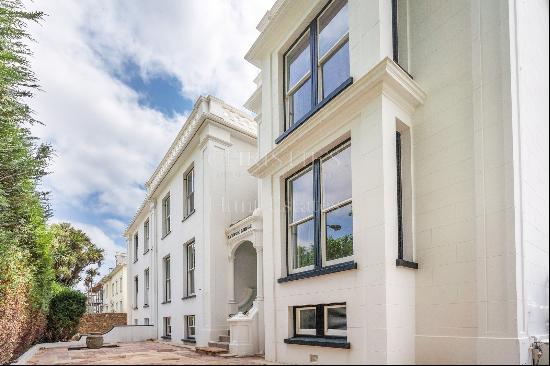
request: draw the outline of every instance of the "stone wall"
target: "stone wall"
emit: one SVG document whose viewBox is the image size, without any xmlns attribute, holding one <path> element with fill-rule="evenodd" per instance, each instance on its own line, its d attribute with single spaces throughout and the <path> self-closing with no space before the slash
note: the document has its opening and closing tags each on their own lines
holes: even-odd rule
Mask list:
<svg viewBox="0 0 550 366">
<path fill-rule="evenodd" d="M 127 325 L 127 317 L 126 313 L 101 313 L 97 314 L 85 314 L 82 318 L 80 322 L 79 329 L 79 334 L 86 334 L 94 332 L 98 332 L 103 333 L 107 332 L 115 326 L 123 325 Z"/>
</svg>

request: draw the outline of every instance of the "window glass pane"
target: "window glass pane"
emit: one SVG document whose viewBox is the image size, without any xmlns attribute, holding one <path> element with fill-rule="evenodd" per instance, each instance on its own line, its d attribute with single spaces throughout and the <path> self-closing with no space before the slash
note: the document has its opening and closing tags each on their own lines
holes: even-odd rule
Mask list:
<svg viewBox="0 0 550 366">
<path fill-rule="evenodd" d="M 294 268 L 300 268 L 314 265 L 314 222 L 313 219 L 291 227 L 291 242 L 294 249 Z"/>
<path fill-rule="evenodd" d="M 322 162 L 321 170 L 322 178 L 322 207 L 327 208 L 351 198 L 352 194 L 351 179 L 351 147 L 349 146 Z"/>
<path fill-rule="evenodd" d="M 352 212 L 352 204 L 347 205 L 329 212 L 326 215 L 326 261 L 347 257 L 353 255 L 353 235 Z"/>
<path fill-rule="evenodd" d="M 316 310 L 314 309 L 298 309 L 299 315 L 299 329 L 304 329 L 302 330 L 311 329 L 316 329 Z"/>
<path fill-rule="evenodd" d="M 309 32 L 307 32 L 298 42 L 295 46 L 289 53 L 287 56 L 287 91 L 293 88 L 298 81 L 302 79 L 310 70 L 311 66 L 311 58 L 309 42 Z"/>
<path fill-rule="evenodd" d="M 346 80 L 349 78 L 350 74 L 349 49 L 349 42 L 346 42 L 343 46 L 324 63 L 322 67 L 323 98 L 327 97 L 332 92 Z"/>
<path fill-rule="evenodd" d="M 322 15 L 319 19 L 319 35 L 318 39 L 319 45 L 319 52 L 320 58 L 336 44 L 348 31 L 348 5 L 346 0 L 335 0 L 330 6 Z"/>
<path fill-rule="evenodd" d="M 292 212 L 290 216 L 291 222 L 295 222 L 305 218 L 313 214 L 314 210 L 313 191 L 313 171 L 310 167 L 308 171 L 291 180 L 289 184 L 289 194 L 291 207 L 290 208 Z"/>
<path fill-rule="evenodd" d="M 306 113 L 310 111 L 311 107 L 311 79 L 308 79 L 299 89 L 295 91 L 293 95 L 289 96 L 289 105 L 290 111 L 289 109 L 290 125 L 300 120 Z"/>
<path fill-rule="evenodd" d="M 332 330 L 347 330 L 346 307 L 328 307 L 327 310 L 327 329 Z"/>
</svg>

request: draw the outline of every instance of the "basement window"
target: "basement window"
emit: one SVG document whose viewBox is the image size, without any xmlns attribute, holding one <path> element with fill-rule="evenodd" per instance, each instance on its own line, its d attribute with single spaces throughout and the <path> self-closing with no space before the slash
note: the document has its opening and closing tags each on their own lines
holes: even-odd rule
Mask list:
<svg viewBox="0 0 550 366">
<path fill-rule="evenodd" d="M 301 306 L 292 307 L 294 323 L 294 336 L 283 341 L 288 344 L 294 344 L 338 348 L 351 348 L 347 340 L 347 324 L 346 303 L 341 303 L 337 304 L 325 304 Z"/>
</svg>

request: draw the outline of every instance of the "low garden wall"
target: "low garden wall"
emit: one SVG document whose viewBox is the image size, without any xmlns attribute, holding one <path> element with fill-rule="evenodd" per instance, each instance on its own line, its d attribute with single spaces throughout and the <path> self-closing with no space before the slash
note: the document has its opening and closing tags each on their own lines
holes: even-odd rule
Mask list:
<svg viewBox="0 0 550 366">
<path fill-rule="evenodd" d="M 81 318 L 79 326 L 78 334 L 101 333 L 105 333 L 112 329 L 114 326 L 118 326 L 127 325 L 127 317 L 126 313 L 98 313 L 96 314 L 86 314 Z"/>
</svg>

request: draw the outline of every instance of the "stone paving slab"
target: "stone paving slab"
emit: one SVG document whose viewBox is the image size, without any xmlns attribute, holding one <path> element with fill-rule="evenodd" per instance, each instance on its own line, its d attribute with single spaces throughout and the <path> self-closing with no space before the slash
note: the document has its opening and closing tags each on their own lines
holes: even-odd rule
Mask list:
<svg viewBox="0 0 550 366">
<path fill-rule="evenodd" d="M 28 360 L 25 364 L 32 365 L 77 365 L 81 364 L 104 365 L 114 364 L 119 365 L 140 365 L 144 364 L 159 365 L 179 364 L 196 365 L 216 365 L 220 364 L 239 365 L 261 365 L 270 364 L 260 357 L 229 358 L 216 356 L 198 354 L 188 347 L 177 344 L 154 341 L 146 342 L 121 343 L 115 348 L 105 348 L 94 350 L 86 349 L 69 351 L 67 347 L 60 343 L 60 347 L 40 349 L 35 355 Z"/>
</svg>

